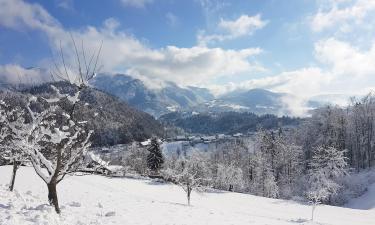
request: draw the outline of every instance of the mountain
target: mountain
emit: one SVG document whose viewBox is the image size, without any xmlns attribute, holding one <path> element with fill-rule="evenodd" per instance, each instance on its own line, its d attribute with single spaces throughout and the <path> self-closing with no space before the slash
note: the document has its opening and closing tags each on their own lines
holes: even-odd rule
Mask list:
<svg viewBox="0 0 375 225">
<path fill-rule="evenodd" d="M 265 89 L 238 90 L 216 97 L 213 96 L 208 89 L 190 86 L 186 87 L 181 87 L 172 82 L 165 82 L 157 89 L 151 88 L 142 81 L 127 75 L 121 74 L 106 74 L 104 73 L 97 76 L 91 83 L 94 87 L 98 89 L 116 96 L 130 105 L 140 110 L 150 114 L 157 118 L 165 114 L 172 112 L 217 113 L 234 111 L 235 112 L 250 112 L 262 115 L 266 114 L 285 115 L 293 115 L 292 107 L 287 104 L 295 105 L 294 103 L 302 103 L 298 97 L 291 94 L 273 92 Z M 328 98 L 313 98 L 303 105 L 307 110 L 315 108 L 326 104 Z"/>
<path fill-rule="evenodd" d="M 283 107 L 282 100 L 285 94 L 276 93 L 262 89 L 250 89 L 252 90 L 230 92 L 215 99 L 196 106 L 190 110 L 201 113 L 210 112 L 216 113 L 219 112 L 226 112 L 230 111 L 241 112 L 252 112 L 258 114 L 279 114 L 279 113 Z"/>
<path fill-rule="evenodd" d="M 91 84 L 98 89 L 109 93 L 116 96 L 125 101 L 130 105 L 157 117 L 171 112 L 178 111 L 214 112 L 225 112 L 229 111 L 248 112 L 252 112 L 260 114 L 269 114 L 267 113 L 277 114 L 282 106 L 281 99 L 285 94 L 276 93 L 262 89 L 255 89 L 244 91 L 237 91 L 226 94 L 215 99 L 208 89 L 190 86 L 183 88 L 172 82 L 167 82 L 159 89 L 153 89 L 146 86 L 142 81 L 123 74 L 118 74 L 114 75 L 108 74 L 100 74 L 93 80 Z"/>
<path fill-rule="evenodd" d="M 154 135 L 161 136 L 163 132 L 163 126 L 150 115 L 139 110 L 133 108 L 123 101 L 116 97 L 92 88 L 86 88 L 81 94 L 82 103 L 77 106 L 75 115 L 78 120 L 87 121 L 89 129 L 94 131 L 92 138 L 93 146 L 101 146 L 128 143 L 134 141 L 142 141 L 149 138 Z M 49 84 L 47 83 L 40 85 L 31 87 L 24 89 L 16 94 L 22 95 L 31 94 L 38 96 L 47 96 L 53 92 Z M 72 93 L 74 87 L 68 83 L 62 82 L 52 83 L 56 87 L 64 93 Z"/>
<path fill-rule="evenodd" d="M 280 102 L 280 98 L 284 96 L 286 94 L 283 94 L 277 93 L 262 89 L 251 89 L 246 91 L 240 92 L 233 92 L 225 95 L 220 98 L 220 99 L 224 101 L 229 102 L 247 107 L 254 108 L 281 107 Z"/>
<path fill-rule="evenodd" d="M 213 97 L 207 89 L 194 87 L 183 88 L 171 82 L 167 82 L 159 89 L 153 89 L 146 86 L 141 80 L 133 78 L 127 75 L 121 74 L 112 75 L 110 74 L 100 74 L 90 83 L 98 89 L 109 93 L 116 96 L 125 101 L 130 105 L 134 107 L 157 117 L 169 112 L 186 109 L 198 104 L 211 100 Z"/>
</svg>

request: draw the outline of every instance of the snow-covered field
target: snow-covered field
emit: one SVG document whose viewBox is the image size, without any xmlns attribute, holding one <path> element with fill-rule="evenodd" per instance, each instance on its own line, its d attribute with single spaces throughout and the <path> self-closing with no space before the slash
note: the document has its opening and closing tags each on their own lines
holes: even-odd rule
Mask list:
<svg viewBox="0 0 375 225">
<path fill-rule="evenodd" d="M 311 211 L 310 206 L 290 201 L 271 199 L 244 194 L 222 192 L 200 193 L 192 193 L 192 206 L 187 206 L 184 192 L 179 186 L 154 182 L 150 180 L 141 180 L 126 178 L 110 178 L 94 175 L 67 177 L 58 187 L 59 200 L 62 210 L 62 215 L 56 215 L 51 207 L 47 205 L 47 190 L 41 179 L 35 175 L 33 169 L 24 167 L 19 170 L 16 182 L 16 191 L 12 194 L 5 189 L 10 178 L 11 167 L 0 167 L 0 225 L 42 224 L 50 225 L 55 224 L 64 224 L 68 225 L 83 224 L 188 224 L 196 225 L 201 224 L 233 224 L 237 225 L 242 224 L 272 225 L 277 224 L 326 224 L 349 225 L 375 225 L 375 211 L 373 202 L 375 198 L 375 186 L 368 189 L 374 193 L 369 193 L 364 197 L 352 201 L 353 208 L 365 208 L 370 210 L 365 210 L 325 206 L 319 206 L 316 210 L 316 223 L 309 222 Z"/>
</svg>

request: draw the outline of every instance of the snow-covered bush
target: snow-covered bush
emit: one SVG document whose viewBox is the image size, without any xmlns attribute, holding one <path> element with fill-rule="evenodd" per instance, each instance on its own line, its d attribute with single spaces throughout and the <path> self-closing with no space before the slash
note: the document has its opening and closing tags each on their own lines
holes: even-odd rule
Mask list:
<svg viewBox="0 0 375 225">
<path fill-rule="evenodd" d="M 348 175 L 344 177 L 340 180 L 341 190 L 337 194 L 333 196 L 331 200 L 331 204 L 336 205 L 343 205 L 352 199 L 360 196 L 366 192 L 367 191 L 367 187 L 374 183 L 375 183 L 375 171 L 374 169 L 370 169 L 357 173 L 353 171 Z"/>
</svg>

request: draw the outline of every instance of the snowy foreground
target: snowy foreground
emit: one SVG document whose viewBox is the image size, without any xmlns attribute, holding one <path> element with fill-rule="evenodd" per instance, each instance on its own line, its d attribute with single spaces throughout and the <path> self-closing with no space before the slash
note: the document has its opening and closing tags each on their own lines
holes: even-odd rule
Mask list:
<svg viewBox="0 0 375 225">
<path fill-rule="evenodd" d="M 309 221 L 311 212 L 310 206 L 290 201 L 271 199 L 244 194 L 222 192 L 200 193 L 192 193 L 192 206 L 187 206 L 185 194 L 181 188 L 174 185 L 158 183 L 148 180 L 142 180 L 126 178 L 110 178 L 94 175 L 67 177 L 58 187 L 59 200 L 62 210 L 62 215 L 56 215 L 52 208 L 47 203 L 47 190 L 40 178 L 36 176 L 32 168 L 20 168 L 15 187 L 16 191 L 12 194 L 5 189 L 10 178 L 11 167 L 0 167 L 0 225 L 40 224 L 50 225 L 55 224 L 65 224 L 69 225 L 82 224 L 213 224 L 255 224 L 259 225 L 266 224 L 308 224 L 375 225 L 375 186 L 369 188 L 370 192 L 361 198 L 355 199 L 350 203 L 355 209 L 327 206 L 319 206 L 316 210 L 315 223 Z"/>
</svg>

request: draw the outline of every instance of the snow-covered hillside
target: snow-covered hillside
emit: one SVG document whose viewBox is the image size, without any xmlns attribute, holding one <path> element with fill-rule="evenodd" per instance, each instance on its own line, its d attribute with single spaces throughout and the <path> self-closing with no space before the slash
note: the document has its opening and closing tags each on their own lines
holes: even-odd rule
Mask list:
<svg viewBox="0 0 375 225">
<path fill-rule="evenodd" d="M 325 206 L 319 206 L 316 210 L 315 223 L 309 221 L 311 210 L 309 206 L 290 201 L 271 199 L 244 194 L 223 192 L 193 193 L 192 198 L 192 206 L 187 206 L 184 191 L 178 186 L 160 183 L 149 180 L 144 180 L 125 178 L 110 178 L 94 175 L 67 177 L 58 187 L 58 191 L 62 212 L 60 216 L 56 215 L 52 207 L 47 205 L 47 191 L 45 185 L 40 178 L 36 176 L 32 168 L 24 167 L 19 170 L 14 193 L 7 192 L 6 186 L 10 178 L 11 166 L 0 167 L 0 225 L 42 224 L 65 224 L 69 225 L 82 224 L 192 224 L 255 224 L 260 225 L 265 224 L 322 224 L 353 225 L 373 225 L 375 220 L 375 210 L 364 210 Z M 374 198 L 374 195 L 368 195 L 367 199 L 361 201 L 369 201 L 369 197 Z"/>
</svg>

